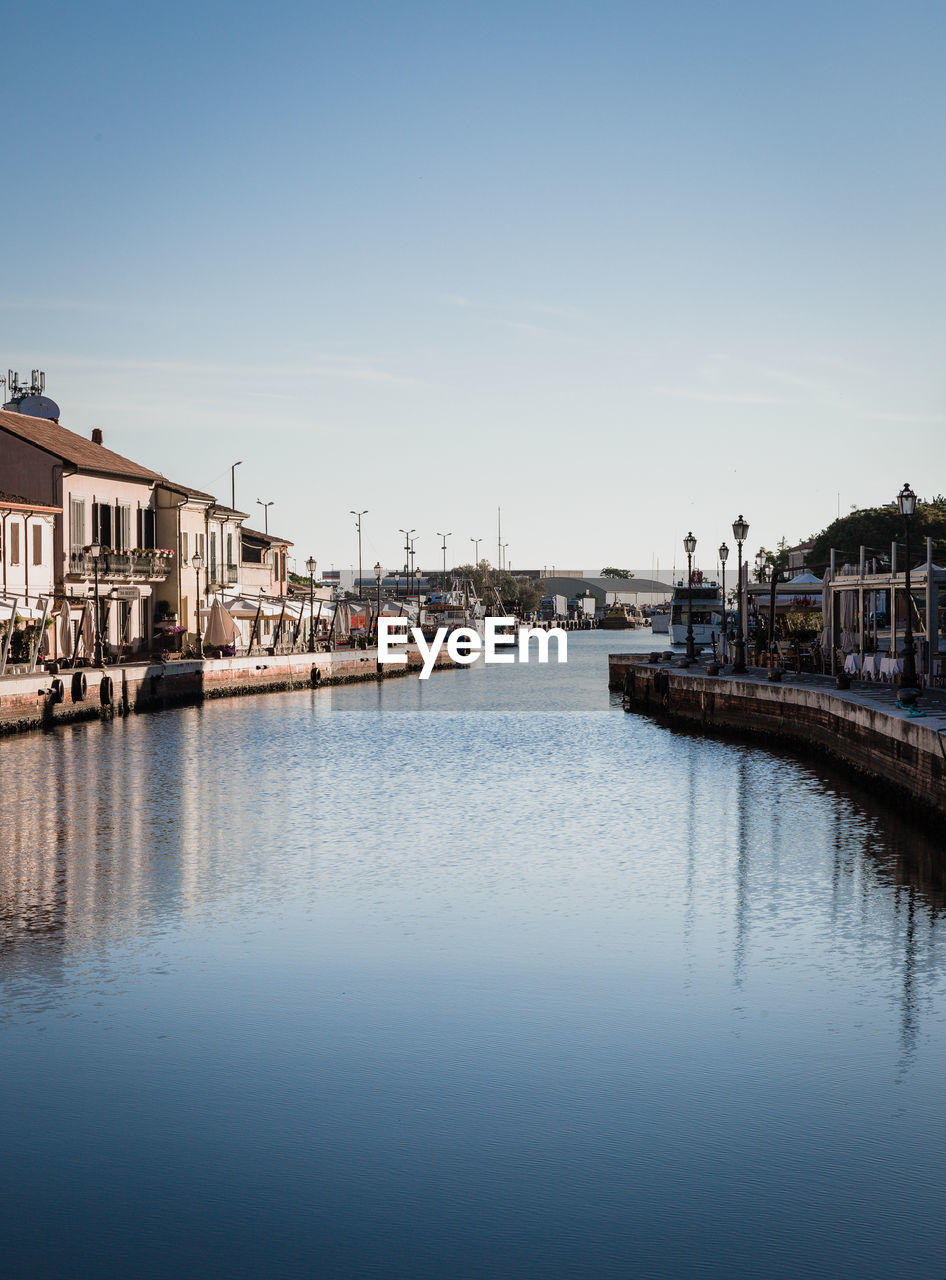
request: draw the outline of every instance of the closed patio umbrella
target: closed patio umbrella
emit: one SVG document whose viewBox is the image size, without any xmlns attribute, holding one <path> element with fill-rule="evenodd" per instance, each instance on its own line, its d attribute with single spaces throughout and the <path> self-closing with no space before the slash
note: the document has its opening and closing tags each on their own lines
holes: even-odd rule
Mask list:
<svg viewBox="0 0 946 1280">
<path fill-rule="evenodd" d="M 237 624 L 219 600 L 215 598 L 212 605 L 204 636 L 204 644 L 216 647 L 223 647 L 235 643 L 239 637 L 239 630 Z"/>
<path fill-rule="evenodd" d="M 59 650 L 66 657 L 71 656 L 72 639 L 71 628 L 71 614 L 68 599 L 64 599 L 61 607 L 59 623 Z"/>
</svg>

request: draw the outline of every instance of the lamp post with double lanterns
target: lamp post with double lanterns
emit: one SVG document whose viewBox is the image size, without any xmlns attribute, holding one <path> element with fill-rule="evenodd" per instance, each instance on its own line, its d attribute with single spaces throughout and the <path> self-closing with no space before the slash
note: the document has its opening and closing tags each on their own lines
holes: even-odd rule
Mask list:
<svg viewBox="0 0 946 1280">
<path fill-rule="evenodd" d="M 305 561 L 310 580 L 310 616 L 309 639 L 309 653 L 315 652 L 314 619 L 314 578 L 317 566 L 317 562 L 315 558 L 311 556 Z"/>
<path fill-rule="evenodd" d="M 905 579 L 906 615 L 904 637 L 905 649 L 901 682 L 901 688 L 914 690 L 917 686 L 917 677 L 912 619 L 910 523 L 915 511 L 916 495 L 907 482 L 896 498 L 904 522 L 906 549 Z"/>
<path fill-rule="evenodd" d="M 94 640 L 93 657 L 94 665 L 100 667 L 104 666 L 103 655 L 103 649 L 100 626 L 99 573 L 99 564 L 101 553 L 101 543 L 92 543 L 89 549 L 93 563 L 94 579 Z"/>
<path fill-rule="evenodd" d="M 693 578 L 692 559 L 696 549 L 697 541 L 691 530 L 684 540 L 684 547 L 688 560 L 688 587 L 687 591 L 688 611 L 688 620 L 686 640 L 686 656 L 688 660 L 694 660 L 696 655 L 693 629 L 692 624 L 692 594 Z"/>
<path fill-rule="evenodd" d="M 198 657 L 203 659 L 203 644 L 200 620 L 200 572 L 203 566 L 203 557 L 198 553 L 194 553 L 191 557 L 191 564 L 195 571 L 196 589 L 195 614 L 196 618 L 197 648 Z"/>
<path fill-rule="evenodd" d="M 738 560 L 737 595 L 737 633 L 735 645 L 735 658 L 732 669 L 734 674 L 746 673 L 745 650 L 745 637 L 742 548 L 748 536 L 749 526 L 741 514 L 733 523 L 732 528 L 734 538 L 737 542 Z"/>
<path fill-rule="evenodd" d="M 727 544 L 723 541 L 718 550 L 718 555 L 721 567 L 721 589 L 723 605 L 722 634 L 724 638 L 727 636 L 727 611 L 725 581 L 725 568 L 728 557 L 729 551 Z"/>
</svg>

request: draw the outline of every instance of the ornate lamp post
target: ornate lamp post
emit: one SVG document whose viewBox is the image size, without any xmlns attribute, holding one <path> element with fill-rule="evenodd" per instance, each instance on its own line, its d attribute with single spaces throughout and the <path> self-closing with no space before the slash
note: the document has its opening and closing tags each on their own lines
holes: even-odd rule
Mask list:
<svg viewBox="0 0 946 1280">
<path fill-rule="evenodd" d="M 196 587 L 196 598 L 195 607 L 198 657 L 203 659 L 203 645 L 201 627 L 199 614 L 200 606 L 200 572 L 203 566 L 203 557 L 198 553 L 191 555 L 191 564 L 195 571 Z"/>
<path fill-rule="evenodd" d="M 737 634 L 735 646 L 735 658 L 732 669 L 735 674 L 746 673 L 745 650 L 745 634 L 743 592 L 742 549 L 748 535 L 749 526 L 741 514 L 732 526 L 733 536 L 737 543 L 738 557 L 737 601 Z"/>
<path fill-rule="evenodd" d="M 374 569 L 377 591 L 376 620 L 375 618 L 376 644 L 379 634 L 379 625 L 381 598 L 381 587 L 383 575 L 383 569 L 379 561 L 374 564 Z"/>
<path fill-rule="evenodd" d="M 718 554 L 721 567 L 721 588 L 723 604 L 722 633 L 725 638 L 727 631 L 727 612 L 725 582 L 725 568 L 729 553 L 729 549 L 724 541 L 718 549 Z"/>
<path fill-rule="evenodd" d="M 314 622 L 314 578 L 317 565 L 317 560 L 313 557 L 309 557 L 306 561 L 306 566 L 310 579 L 310 617 L 309 640 L 309 653 L 315 652 Z"/>
<path fill-rule="evenodd" d="M 905 653 L 900 687 L 913 689 L 917 688 L 917 679 L 912 622 L 910 523 L 915 511 L 916 494 L 907 482 L 896 498 L 904 521 L 906 548 L 905 578 L 906 618 L 904 636 Z"/>
<path fill-rule="evenodd" d="M 93 542 L 90 546 L 90 554 L 93 560 L 94 580 L 94 641 L 93 660 L 95 665 L 99 667 L 104 666 L 103 657 L 103 649 L 100 626 L 99 573 L 99 564 L 101 553 L 101 545 Z"/>
<path fill-rule="evenodd" d="M 695 646 L 692 622 L 692 589 L 693 581 L 692 558 L 696 550 L 697 540 L 690 531 L 684 540 L 684 546 L 688 559 L 688 621 L 686 641 L 686 656 L 690 661 L 695 659 Z"/>
</svg>

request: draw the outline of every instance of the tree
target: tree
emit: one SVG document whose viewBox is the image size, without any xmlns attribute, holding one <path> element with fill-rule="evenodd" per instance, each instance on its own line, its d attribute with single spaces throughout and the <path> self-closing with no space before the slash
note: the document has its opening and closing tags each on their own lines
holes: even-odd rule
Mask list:
<svg viewBox="0 0 946 1280">
<path fill-rule="evenodd" d="M 633 578 L 634 574 L 628 570 L 614 567 L 604 567 L 601 572 L 601 577 L 606 577 L 626 580 Z"/>
<path fill-rule="evenodd" d="M 814 538 L 808 562 L 813 566 L 822 567 L 829 563 L 831 548 L 837 552 L 839 562 L 858 563 L 860 547 L 865 546 L 869 558 L 876 557 L 889 566 L 890 543 L 904 541 L 904 521 L 895 502 L 882 507 L 857 510 L 832 522 Z M 918 501 L 911 523 L 911 551 L 919 556 L 926 537 L 933 537 L 934 560 L 941 561 L 946 554 L 946 498 L 937 494 L 930 502 Z"/>
</svg>

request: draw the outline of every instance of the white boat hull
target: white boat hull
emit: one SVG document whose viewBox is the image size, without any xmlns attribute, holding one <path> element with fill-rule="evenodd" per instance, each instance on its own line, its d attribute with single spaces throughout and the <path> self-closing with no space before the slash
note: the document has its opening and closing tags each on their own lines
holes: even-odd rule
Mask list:
<svg viewBox="0 0 946 1280">
<path fill-rule="evenodd" d="M 670 626 L 669 613 L 652 615 L 650 622 L 653 634 L 669 634 Z"/>
</svg>

